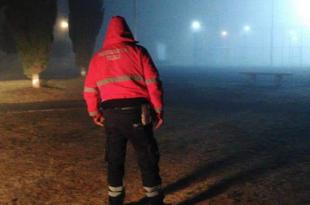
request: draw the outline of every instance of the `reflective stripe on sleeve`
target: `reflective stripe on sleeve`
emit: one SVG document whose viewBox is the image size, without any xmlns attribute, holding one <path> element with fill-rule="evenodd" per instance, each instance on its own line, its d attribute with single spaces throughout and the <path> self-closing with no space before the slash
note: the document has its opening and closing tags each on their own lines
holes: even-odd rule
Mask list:
<svg viewBox="0 0 310 205">
<path fill-rule="evenodd" d="M 92 117 L 96 116 L 96 115 L 100 113 L 97 111 L 93 111 L 95 112 L 89 112 L 89 115 Z"/>
<path fill-rule="evenodd" d="M 156 108 L 155 111 L 157 113 L 161 113 L 163 109 L 161 108 Z"/>
<path fill-rule="evenodd" d="M 97 81 L 97 86 L 100 86 L 105 85 L 109 83 L 121 82 L 128 81 L 135 81 L 133 82 L 142 81 L 143 83 L 144 79 L 142 76 L 136 75 L 125 75 L 123 76 L 113 77 L 104 79 L 99 81 Z"/>
<path fill-rule="evenodd" d="M 153 78 L 145 80 L 146 84 L 150 84 L 155 83 L 157 82 L 157 78 Z"/>
<path fill-rule="evenodd" d="M 84 87 L 84 92 L 95 93 L 97 93 L 97 89 L 96 88 L 88 87 Z"/>
</svg>

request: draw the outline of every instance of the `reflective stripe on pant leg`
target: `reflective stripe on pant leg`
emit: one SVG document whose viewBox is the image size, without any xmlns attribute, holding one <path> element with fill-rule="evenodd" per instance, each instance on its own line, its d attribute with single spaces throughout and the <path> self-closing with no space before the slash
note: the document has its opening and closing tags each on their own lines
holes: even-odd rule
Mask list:
<svg viewBox="0 0 310 205">
<path fill-rule="evenodd" d="M 108 194 L 110 197 L 117 197 L 121 196 L 124 192 L 124 187 L 122 186 L 117 187 L 109 186 L 108 189 L 109 189 Z"/>
<path fill-rule="evenodd" d="M 156 185 L 158 186 L 150 187 L 144 187 L 146 196 L 149 197 L 154 197 L 160 194 L 161 190 L 161 185 Z"/>
</svg>

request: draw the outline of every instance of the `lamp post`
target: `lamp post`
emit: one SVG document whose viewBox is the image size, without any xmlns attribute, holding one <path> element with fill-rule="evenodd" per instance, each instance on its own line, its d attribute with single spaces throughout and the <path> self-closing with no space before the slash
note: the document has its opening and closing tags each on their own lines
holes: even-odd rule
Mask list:
<svg viewBox="0 0 310 205">
<path fill-rule="evenodd" d="M 274 65 L 274 58 L 273 54 L 274 55 L 273 51 L 274 37 L 274 15 L 275 11 L 274 13 L 275 1 L 273 0 L 271 2 L 271 23 L 270 38 L 270 66 L 273 67 Z"/>
<path fill-rule="evenodd" d="M 226 62 L 229 62 L 231 56 L 230 55 L 229 46 L 227 46 L 227 42 L 226 42 L 222 44 L 222 48 L 224 52 L 224 57 L 223 60 L 224 58 Z M 229 35 L 229 32 L 227 30 L 222 30 L 220 33 L 220 37 L 224 40 L 222 41 L 226 41 Z"/>
<path fill-rule="evenodd" d="M 303 47 L 304 39 L 304 28 L 303 25 L 300 29 L 300 50 L 299 54 L 300 53 L 299 65 L 302 69 L 303 65 L 303 55 L 304 45 Z"/>
<path fill-rule="evenodd" d="M 197 65 L 197 62 L 199 58 L 198 57 L 200 54 L 199 44 L 199 40 L 198 38 L 202 28 L 201 22 L 197 20 L 193 20 L 195 21 L 192 21 L 191 25 L 191 29 L 193 34 L 192 33 L 193 39 L 193 64 Z"/>
<path fill-rule="evenodd" d="M 295 62 L 295 59 L 293 59 L 294 49 L 298 42 L 299 41 L 298 34 L 295 30 L 291 30 L 287 33 L 289 34 L 289 38 L 288 53 L 289 64 L 292 66 L 294 66 Z"/>
<path fill-rule="evenodd" d="M 248 58 L 249 54 L 248 49 L 249 45 L 248 44 L 248 36 L 252 29 L 250 25 L 244 25 L 242 29 L 242 34 L 244 38 L 243 37 L 244 45 L 244 50 L 241 52 L 244 53 L 244 64 L 247 65 L 248 63 Z"/>
</svg>

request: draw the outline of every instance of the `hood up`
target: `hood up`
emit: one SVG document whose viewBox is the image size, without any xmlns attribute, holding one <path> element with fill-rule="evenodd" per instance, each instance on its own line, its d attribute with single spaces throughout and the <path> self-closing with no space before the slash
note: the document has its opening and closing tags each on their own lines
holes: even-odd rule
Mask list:
<svg viewBox="0 0 310 205">
<path fill-rule="evenodd" d="M 128 42 L 135 43 L 137 43 L 134 38 L 132 33 L 128 25 L 123 17 L 119 16 L 113 16 L 109 24 L 107 29 L 106 36 L 103 43 L 103 47 L 105 47 L 112 44 Z"/>
</svg>

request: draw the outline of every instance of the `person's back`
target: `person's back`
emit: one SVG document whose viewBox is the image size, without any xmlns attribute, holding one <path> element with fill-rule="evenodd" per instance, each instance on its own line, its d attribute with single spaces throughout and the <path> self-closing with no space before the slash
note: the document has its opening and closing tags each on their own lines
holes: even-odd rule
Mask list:
<svg viewBox="0 0 310 205">
<path fill-rule="evenodd" d="M 96 53 L 91 62 L 85 83 L 84 95 L 86 100 L 91 99 L 97 94 L 97 87 L 100 91 L 102 102 L 115 99 L 134 98 L 144 98 L 148 100 L 158 115 L 162 113 L 163 102 L 162 101 L 162 91 L 157 70 L 151 58 L 145 49 L 137 45 L 124 19 L 120 17 L 113 17 L 109 25 L 106 37 L 102 49 Z M 88 110 L 91 116 L 92 116 L 98 113 L 98 108 L 96 102 L 92 102 L 88 107 Z"/>
<path fill-rule="evenodd" d="M 96 124 L 105 127 L 107 139 L 107 145 L 106 156 L 108 164 L 109 205 L 122 205 L 125 195 L 123 183 L 124 171 L 124 165 L 127 141 L 131 142 L 138 156 L 138 162 L 141 172 L 144 188 L 151 205 L 159 205 L 163 204 L 163 194 L 161 191 L 161 180 L 158 167 L 159 155 L 157 143 L 153 135 L 153 126 L 149 116 L 153 109 L 156 114 L 156 127 L 160 127 L 163 122 L 163 108 L 162 89 L 157 70 L 146 50 L 142 47 L 137 45 L 125 21 L 122 17 L 113 17 L 108 27 L 108 30 L 101 50 L 97 52 L 91 61 L 88 73 L 85 81 L 84 94 L 90 116 L 91 116 Z"/>
</svg>

